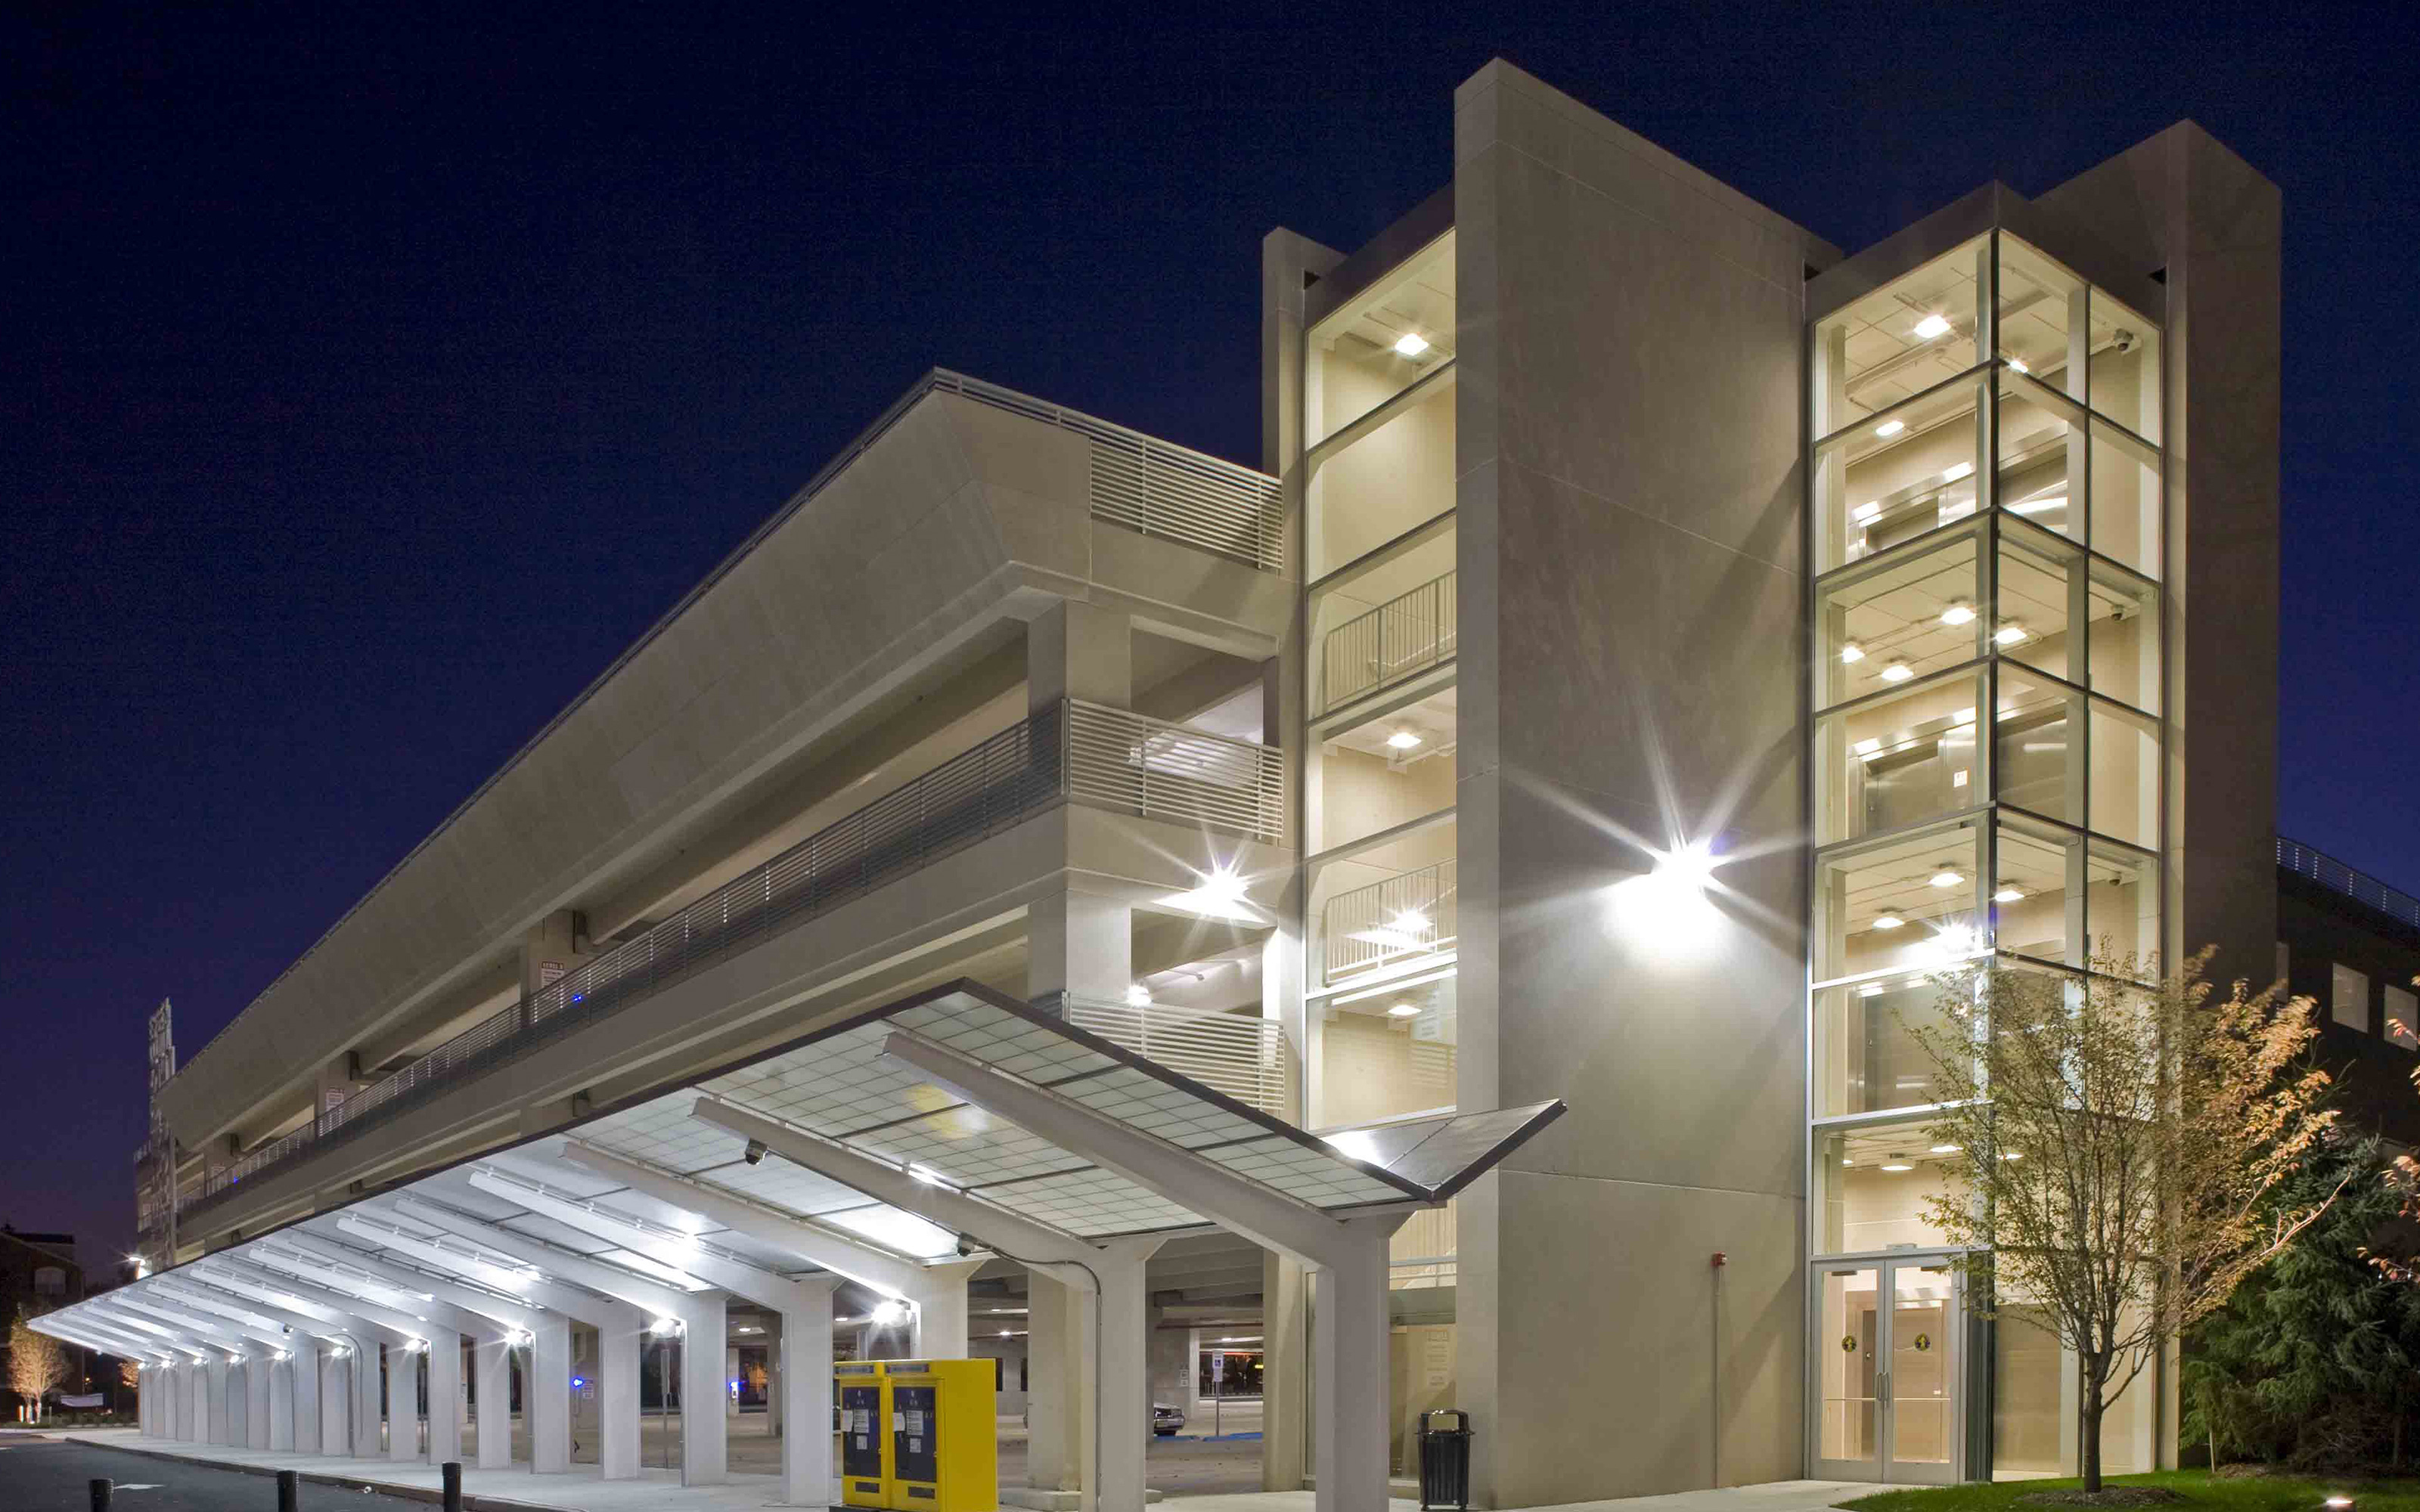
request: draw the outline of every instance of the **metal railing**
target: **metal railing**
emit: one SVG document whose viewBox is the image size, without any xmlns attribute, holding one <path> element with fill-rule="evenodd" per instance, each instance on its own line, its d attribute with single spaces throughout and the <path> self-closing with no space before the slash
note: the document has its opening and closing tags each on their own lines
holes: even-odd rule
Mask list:
<svg viewBox="0 0 2420 1512">
<path fill-rule="evenodd" d="M 2323 887 L 2352 899 L 2410 927 L 2420 928 L 2420 900 L 2311 848 L 2280 836 L 2275 841 L 2278 867 L 2316 882 Z"/>
<path fill-rule="evenodd" d="M 354 1135 L 442 1090 L 511 1062 L 575 1028 L 611 1014 L 771 932 L 845 903 L 1070 798 L 1275 836 L 1283 815 L 1282 761 L 1276 750 L 1100 706 L 1063 701 L 943 763 L 708 894 L 641 936 L 595 958 L 282 1136 L 206 1178 L 199 1195 L 179 1206 L 182 1215 L 205 1211 L 245 1180 Z"/>
<path fill-rule="evenodd" d="M 1321 911 L 1325 980 L 1329 983 L 1410 957 L 1450 948 L 1457 937 L 1458 862 L 1449 859 L 1329 897 Z"/>
<path fill-rule="evenodd" d="M 1020 393 L 938 368 L 928 385 L 1080 434 L 1091 442 L 1090 513 L 1095 518 L 1239 560 L 1264 571 L 1284 569 L 1284 511 L 1281 486 L 1274 477 Z"/>
<path fill-rule="evenodd" d="M 1293 1120 L 1294 1055 L 1277 1022 L 1257 1017 L 1193 1011 L 1156 1005 L 1135 1005 L 1059 995 L 1056 1007 L 1063 1020 L 1236 1100 L 1280 1119 Z"/>
<path fill-rule="evenodd" d="M 206 1210 L 244 1180 L 364 1130 L 444 1088 L 501 1067 L 577 1027 L 605 1016 L 773 930 L 852 899 L 1066 799 L 1066 711 L 1063 704 L 1036 715 L 951 759 L 714 891 L 636 939 L 598 956 L 318 1116 L 312 1121 L 209 1176 L 184 1213 Z"/>
<path fill-rule="evenodd" d="M 1337 626 L 1324 640 L 1322 714 L 1454 657 L 1458 649 L 1457 573 L 1448 572 Z"/>
<path fill-rule="evenodd" d="M 1082 435 L 1092 443 L 1089 511 L 1093 517 L 1232 558 L 1270 572 L 1283 571 L 1285 514 L 1280 484 L 1266 474 L 949 369 L 932 369 L 828 463 L 783 506 L 594 681 L 438 826 L 441 833 L 567 717 L 783 523 L 808 505 L 925 397 L 936 392 L 950 393 Z M 369 897 L 366 893 L 333 923 L 312 949 L 331 937 Z M 240 1013 L 187 1060 L 189 1066 L 242 1019 Z M 307 950 L 254 1000 L 276 989 L 309 954 Z M 387 876 L 417 856 L 425 839 Z"/>
<path fill-rule="evenodd" d="M 1274 843 L 1282 840 L 1285 813 L 1284 766 L 1279 748 L 1210 733 L 1120 709 L 1078 702 L 1071 702 L 1069 790 L 1072 796 L 1147 815 L 1241 830 Z"/>
</svg>

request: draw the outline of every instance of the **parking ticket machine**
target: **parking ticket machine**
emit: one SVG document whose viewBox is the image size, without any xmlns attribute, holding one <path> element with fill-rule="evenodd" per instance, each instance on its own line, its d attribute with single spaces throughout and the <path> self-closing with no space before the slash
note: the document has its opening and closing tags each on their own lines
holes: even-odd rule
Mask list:
<svg viewBox="0 0 2420 1512">
<path fill-rule="evenodd" d="M 996 1362 L 986 1359 L 834 1363 L 844 1504 L 899 1512 L 990 1512 L 998 1506 Z"/>
</svg>

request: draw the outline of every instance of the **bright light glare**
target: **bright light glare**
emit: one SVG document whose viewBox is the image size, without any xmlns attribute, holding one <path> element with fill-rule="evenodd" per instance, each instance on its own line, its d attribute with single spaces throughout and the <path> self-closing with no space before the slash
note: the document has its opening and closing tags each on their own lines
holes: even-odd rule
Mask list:
<svg viewBox="0 0 2420 1512">
<path fill-rule="evenodd" d="M 1386 743 L 1390 748 L 1398 750 L 1408 750 L 1417 747 L 1422 743 L 1422 736 L 1407 730 L 1398 730 L 1388 736 Z"/>
<path fill-rule="evenodd" d="M 679 1326 L 677 1320 L 669 1317 L 657 1317 L 649 1323 L 649 1333 L 659 1335 L 668 1335 L 676 1331 Z"/>
<path fill-rule="evenodd" d="M 1203 876 L 1198 886 L 1186 892 L 1169 895 L 1161 902 L 1202 917 L 1236 919 L 1256 919 L 1259 916 L 1248 901 L 1244 880 L 1233 871 L 1221 869 Z"/>
<path fill-rule="evenodd" d="M 1839 660 L 1845 664 L 1852 664 L 1863 659 L 1866 654 L 1862 646 L 1853 640 L 1843 644 L 1839 652 Z"/>
<path fill-rule="evenodd" d="M 1877 917 L 1874 920 L 1872 927 L 1879 930 L 1894 930 L 1904 926 L 1905 920 L 1897 915 L 1885 913 Z"/>
<path fill-rule="evenodd" d="M 1902 420 L 1893 418 L 1875 426 L 1875 435 L 1886 439 L 1898 436 L 1906 430 L 1906 423 Z"/>
<path fill-rule="evenodd" d="M 2009 366 L 2015 371 L 2021 374 L 2030 374 L 2030 368 L 2022 359 L 2013 356 L 2009 359 Z"/>
<path fill-rule="evenodd" d="M 1393 343 L 1393 351 L 1406 358 L 1418 358 L 1429 350 L 1431 345 L 1427 339 L 1417 332 L 1406 332 Z"/>
<path fill-rule="evenodd" d="M 1947 864 L 1943 864 L 1929 879 L 1929 885 L 1937 888 L 1945 888 L 1956 887 L 1964 880 L 1962 874 Z"/>
<path fill-rule="evenodd" d="M 908 1168 L 908 1172 L 913 1180 L 922 1184 L 944 1188 L 950 1184 L 930 1168 L 921 1165 L 910 1164 Z"/>
<path fill-rule="evenodd" d="M 1906 681 L 1915 675 L 1912 668 L 1904 661 L 1896 659 L 1885 665 L 1880 675 L 1884 681 L 1895 683 Z"/>
<path fill-rule="evenodd" d="M 1419 1010 L 1417 1004 L 1409 1001 L 1398 1001 L 1388 1008 L 1387 1012 L 1389 1017 L 1405 1018 L 1418 1015 Z"/>
<path fill-rule="evenodd" d="M 1930 1147 L 1929 1153 L 1939 1154 L 1955 1153 L 1961 1151 L 1962 1147 L 1954 1143 L 1943 1143 Z"/>
<path fill-rule="evenodd" d="M 1913 1165 L 1901 1157 L 1895 1154 L 1891 1160 L 1881 1165 L 1878 1169 L 1887 1173 L 1903 1173 L 1913 1170 Z"/>
<path fill-rule="evenodd" d="M 1133 983 L 1125 991 L 1125 998 L 1126 1005 L 1133 1007 L 1149 1007 L 1153 1001 L 1153 995 L 1148 987 L 1140 983 Z"/>
<path fill-rule="evenodd" d="M 1962 625 L 1972 622 L 1977 618 L 1976 609 L 1962 601 L 1953 601 L 1941 612 L 1940 621 L 1943 625 L 1952 626 Z"/>
<path fill-rule="evenodd" d="M 1993 902 L 2000 903 L 2010 903 L 2021 901 L 2028 895 L 2021 888 L 2008 886 L 1993 893 Z"/>
<path fill-rule="evenodd" d="M 1953 328 L 1949 319 L 1937 314 L 1929 314 L 1916 322 L 1914 328 L 1914 334 L 1920 340 L 1930 341 L 1946 334 Z"/>
<path fill-rule="evenodd" d="M 1348 1130 L 1321 1137 L 1345 1158 L 1367 1163 L 1374 1163 L 1379 1159 L 1380 1152 L 1373 1137 L 1367 1130 Z"/>
<path fill-rule="evenodd" d="M 1995 643 L 2002 645 L 2013 645 L 2025 640 L 2029 634 L 2021 625 L 2010 623 L 2000 626 L 1994 633 Z"/>
<path fill-rule="evenodd" d="M 1683 844 L 1668 852 L 1658 854 L 1655 858 L 1654 875 L 1668 884 L 1700 889 L 1711 880 L 1715 862 L 1710 849 L 1702 844 Z"/>
<path fill-rule="evenodd" d="M 1882 512 L 1882 507 L 1879 501 L 1868 501 L 1857 506 L 1853 512 L 1853 519 L 1859 523 L 1866 523 L 1879 517 Z"/>
<path fill-rule="evenodd" d="M 871 1321 L 877 1326 L 886 1328 L 898 1326 L 906 1321 L 910 1314 L 907 1303 L 894 1299 L 887 1299 L 875 1306 L 869 1316 Z"/>
</svg>

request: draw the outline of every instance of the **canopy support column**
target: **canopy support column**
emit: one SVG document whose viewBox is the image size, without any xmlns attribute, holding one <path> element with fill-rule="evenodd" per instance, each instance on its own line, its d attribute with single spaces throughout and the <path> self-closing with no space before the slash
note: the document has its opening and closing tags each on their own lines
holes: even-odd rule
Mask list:
<svg viewBox="0 0 2420 1512">
<path fill-rule="evenodd" d="M 265 1416 L 266 1443 L 264 1446 L 272 1452 L 291 1452 L 295 1447 L 294 1393 L 295 1374 L 293 1354 L 290 1348 L 263 1362 L 267 1375 L 267 1396 Z"/>
<path fill-rule="evenodd" d="M 477 1433 L 476 1467 L 482 1469 L 505 1469 L 511 1462 L 510 1378 L 513 1345 L 509 1338 L 473 1342 L 474 1410 Z"/>
<path fill-rule="evenodd" d="M 427 1402 L 427 1460 L 433 1465 L 461 1460 L 462 1337 L 458 1333 L 431 1326 L 426 1350 Z"/>
</svg>

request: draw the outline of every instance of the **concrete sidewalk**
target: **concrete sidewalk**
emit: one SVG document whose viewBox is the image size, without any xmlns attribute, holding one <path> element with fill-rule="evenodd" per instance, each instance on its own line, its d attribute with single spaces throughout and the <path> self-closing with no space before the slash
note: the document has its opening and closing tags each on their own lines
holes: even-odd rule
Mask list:
<svg viewBox="0 0 2420 1512">
<path fill-rule="evenodd" d="M 636 1479 L 604 1483 L 591 1467 L 575 1466 L 570 1473 L 539 1476 L 523 1468 L 483 1471 L 466 1466 L 462 1476 L 467 1506 L 475 1512 L 742 1512 L 778 1505 L 779 1481 L 776 1476 L 738 1473 L 721 1487 L 684 1489 L 675 1471 L 647 1469 Z M 129 1427 L 53 1431 L 59 1438 L 179 1460 L 266 1474 L 287 1468 L 317 1483 L 364 1487 L 434 1503 L 440 1495 L 441 1478 L 437 1467 L 422 1463 L 276 1453 L 148 1438 Z M 1632 1499 L 1581 1503 L 1524 1512 L 1815 1512 L 1881 1488 L 1854 1483 L 1793 1481 Z M 1180 1498 L 1187 1512 L 1314 1512 L 1312 1491 L 1206 1494 Z M 1389 1512 L 1417 1512 L 1417 1501 L 1395 1499 Z M 830 1504 L 840 1504 L 838 1481 L 833 1482 Z"/>
</svg>

